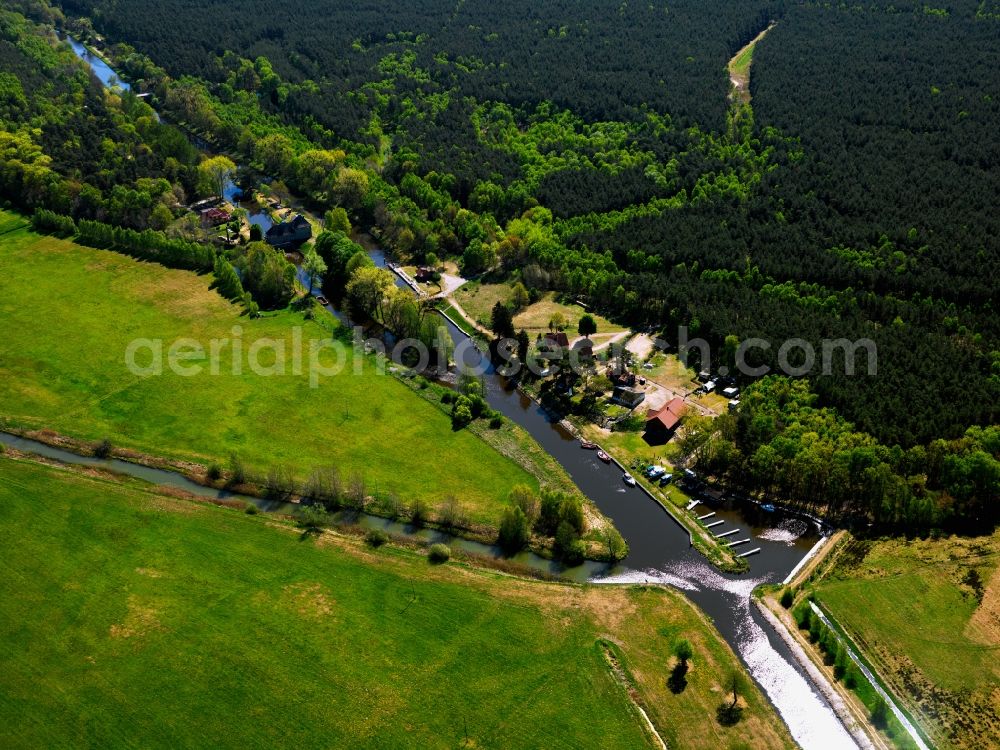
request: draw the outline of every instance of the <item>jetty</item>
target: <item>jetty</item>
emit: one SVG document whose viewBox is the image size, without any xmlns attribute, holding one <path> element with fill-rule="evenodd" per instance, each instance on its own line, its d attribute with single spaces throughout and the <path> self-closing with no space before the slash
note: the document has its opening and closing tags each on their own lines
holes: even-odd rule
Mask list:
<svg viewBox="0 0 1000 750">
<path fill-rule="evenodd" d="M 737 533 L 741 530 L 738 528 L 716 535 L 716 539 L 720 539 Z"/>
<path fill-rule="evenodd" d="M 745 558 L 755 554 L 761 552 L 761 548 L 758 547 L 747 552 L 742 553 L 737 556 L 743 558 Z"/>
</svg>

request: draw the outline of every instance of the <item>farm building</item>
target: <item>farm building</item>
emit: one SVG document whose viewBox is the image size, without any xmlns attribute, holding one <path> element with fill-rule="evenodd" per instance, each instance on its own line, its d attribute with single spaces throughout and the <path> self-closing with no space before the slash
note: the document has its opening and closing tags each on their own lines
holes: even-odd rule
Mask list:
<svg viewBox="0 0 1000 750">
<path fill-rule="evenodd" d="M 646 428 L 644 439 L 651 444 L 662 444 L 670 439 L 682 421 L 686 407 L 682 397 L 675 397 L 658 411 L 652 411 L 647 415 Z"/>
</svg>

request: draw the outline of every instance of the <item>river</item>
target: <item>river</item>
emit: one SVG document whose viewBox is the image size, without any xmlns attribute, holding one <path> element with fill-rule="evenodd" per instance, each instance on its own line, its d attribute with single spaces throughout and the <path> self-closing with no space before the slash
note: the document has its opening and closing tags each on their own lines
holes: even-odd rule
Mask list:
<svg viewBox="0 0 1000 750">
<path fill-rule="evenodd" d="M 581 490 L 616 526 L 631 547 L 627 559 L 614 567 L 593 563 L 563 572 L 572 578 L 600 583 L 652 582 L 681 590 L 711 618 L 719 632 L 736 651 L 786 723 L 796 741 L 807 750 L 858 747 L 829 706 L 795 662 L 784 642 L 776 635 L 751 603 L 751 593 L 758 584 L 781 582 L 818 540 L 814 527 L 800 520 L 759 513 L 752 509 L 714 508 L 713 521 L 725 521 L 713 531 L 742 530 L 733 539 L 752 538 L 746 549 L 759 547 L 761 552 L 749 558 L 751 573 L 740 575 L 722 575 L 689 545 L 687 532 L 661 507 L 639 490 L 623 484 L 620 470 L 599 461 L 593 451 L 585 451 L 559 424 L 551 421 L 538 404 L 508 386 L 458 327 L 445 322 L 456 344 L 456 356 L 465 367 L 483 371 L 489 405 L 527 430 L 566 470 Z M 112 467 L 157 483 L 178 486 L 201 495 L 218 493 L 171 473 L 111 460 Z M 127 87 L 105 62 L 70 37 L 72 48 L 92 69 L 103 84 Z M 559 565 L 524 552 L 515 560 L 547 570 L 559 570 Z M 483 554 L 500 554 L 494 547 L 448 538 L 450 544 Z M 361 524 L 413 532 L 403 525 L 362 515 Z M 369 250 L 377 265 L 385 267 L 385 253 L 377 249 Z M 99 461 L 66 454 L 57 457 L 77 463 Z M 53 448 L 19 445 L 51 455 Z M 0 441 L 16 444 L 20 439 L 0 434 Z M 420 530 L 416 533 L 432 539 L 438 532 Z M 264 505 L 267 510 L 284 509 Z M 329 307 L 342 320 L 342 314 Z"/>
</svg>

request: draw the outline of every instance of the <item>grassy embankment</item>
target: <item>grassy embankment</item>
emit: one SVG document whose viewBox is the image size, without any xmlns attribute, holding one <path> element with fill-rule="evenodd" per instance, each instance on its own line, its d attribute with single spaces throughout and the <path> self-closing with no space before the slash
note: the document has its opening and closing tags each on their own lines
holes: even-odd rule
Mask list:
<svg viewBox="0 0 1000 750">
<path fill-rule="evenodd" d="M 10 427 L 27 430 L 49 430 L 85 441 L 110 440 L 114 445 L 179 462 L 226 463 L 232 453 L 261 475 L 275 466 L 288 467 L 300 482 L 316 467 L 337 466 L 344 480 L 361 475 L 370 494 L 395 494 L 406 504 L 418 497 L 436 506 L 453 496 L 472 523 L 496 525 L 510 487 L 520 482 L 535 487 L 551 467 L 531 472 L 499 453 L 470 431 L 452 432 L 448 416 L 438 407 L 417 397 L 395 378 L 376 374 L 371 359 L 346 352 L 346 364 L 340 374 L 320 379 L 319 388 L 311 388 L 305 364 L 302 375 L 292 374 L 293 328 L 301 325 L 307 364 L 309 339 L 329 339 L 333 319 L 306 321 L 301 314 L 282 310 L 254 321 L 241 316 L 241 310 L 209 289 L 210 279 L 21 230 L 21 218 L 0 212 L 0 318 L 5 332 L 0 344 L 0 415 Z M 221 366 L 216 376 L 205 366 L 199 376 L 181 377 L 167 367 L 167 349 L 179 338 L 192 338 L 208 349 L 212 339 L 243 340 L 242 373 L 233 372 L 231 344 L 222 348 Z M 140 377 L 125 367 L 125 350 L 136 337 L 163 340 L 164 369 L 161 376 Z M 268 338 L 285 344 L 286 374 L 260 376 L 251 372 L 246 355 L 253 342 Z M 279 360 L 266 349 L 259 358 L 266 366 Z M 533 459 L 527 450 L 517 457 L 529 466 Z M 516 442 L 524 437 L 499 435 L 496 439 Z M 145 365 L 151 360 L 147 351 L 138 358 Z M 498 433 L 515 429 L 509 424 Z"/>
<path fill-rule="evenodd" d="M 847 540 L 830 562 L 807 588 L 861 651 L 862 655 L 938 748 L 1000 747 L 1000 532 L 986 537 L 930 540 Z"/>
<path fill-rule="evenodd" d="M 373 551 L 359 539 L 331 534 L 303 536 L 287 522 L 158 493 L 147 485 L 0 456 L 0 538 L 6 551 L 5 592 L 0 602 L 0 744 L 8 748 L 70 745 L 168 747 L 202 745 L 245 748 L 275 745 L 363 747 L 652 747 L 630 698 L 609 667 L 603 643 L 610 641 L 634 683 L 634 695 L 671 748 L 784 748 L 794 746 L 780 721 L 755 687 L 748 692 L 743 721 L 731 728 L 717 723 L 714 710 L 725 697 L 719 678 L 738 662 L 701 613 L 674 591 L 649 587 L 604 587 L 540 583 L 454 562 L 431 567 L 423 554 L 391 545 Z M 685 690 L 675 695 L 666 686 L 672 642 L 687 637 L 695 648 Z"/>
</svg>

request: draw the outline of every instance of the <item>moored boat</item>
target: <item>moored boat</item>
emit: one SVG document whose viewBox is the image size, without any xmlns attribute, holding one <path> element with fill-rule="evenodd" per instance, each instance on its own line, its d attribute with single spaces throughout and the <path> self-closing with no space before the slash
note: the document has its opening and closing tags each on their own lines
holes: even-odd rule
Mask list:
<svg viewBox="0 0 1000 750">
<path fill-rule="evenodd" d="M 581 449 L 592 450 L 596 450 L 598 447 L 596 443 L 588 441 L 581 441 Z"/>
<path fill-rule="evenodd" d="M 606 463 L 610 463 L 611 459 L 609 455 L 602 450 L 598 450 L 597 457 L 602 461 Z"/>
<path fill-rule="evenodd" d="M 628 473 L 623 473 L 623 480 L 627 485 L 632 486 L 636 486 L 636 480 Z"/>
</svg>

